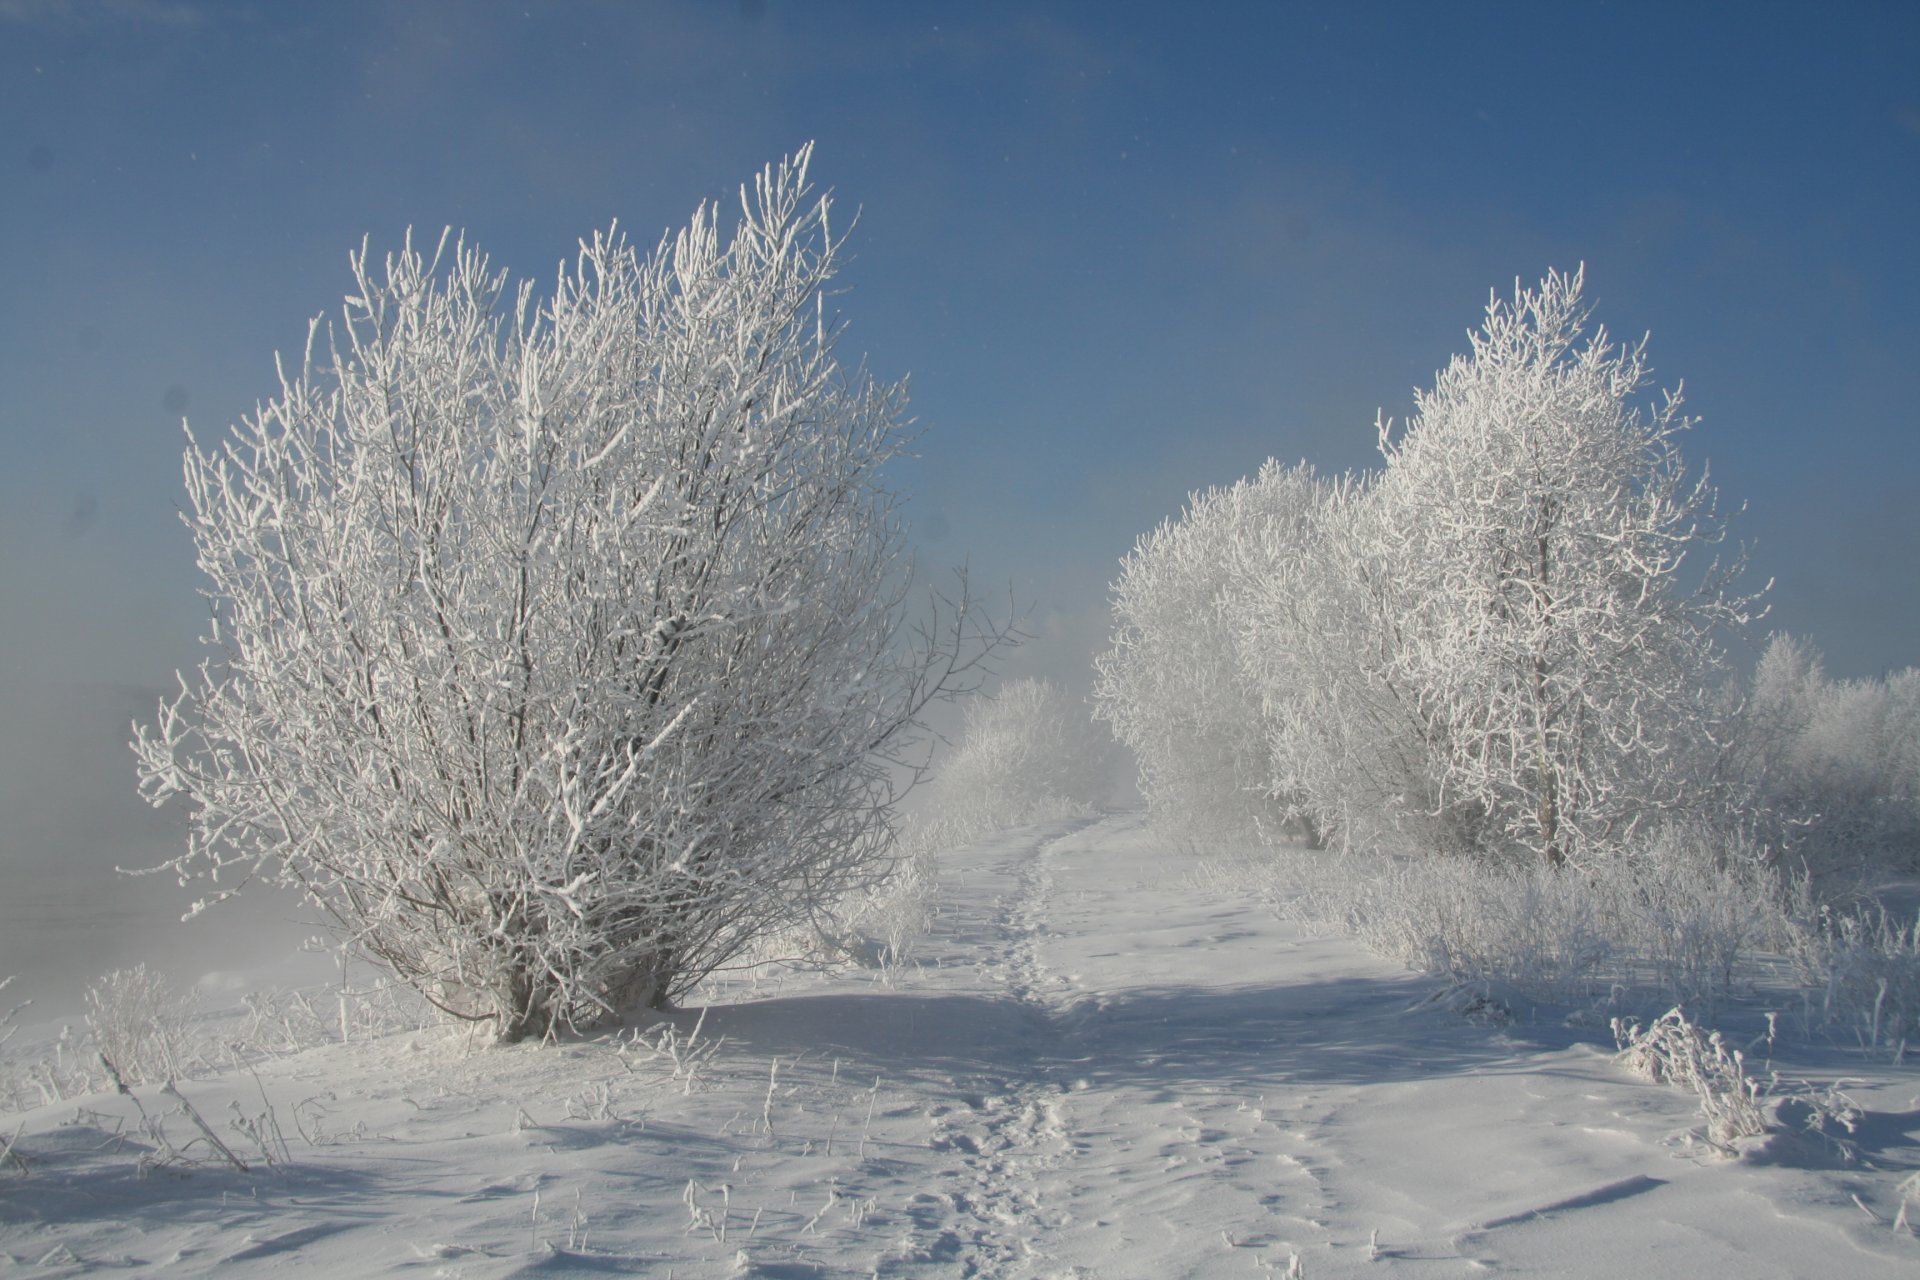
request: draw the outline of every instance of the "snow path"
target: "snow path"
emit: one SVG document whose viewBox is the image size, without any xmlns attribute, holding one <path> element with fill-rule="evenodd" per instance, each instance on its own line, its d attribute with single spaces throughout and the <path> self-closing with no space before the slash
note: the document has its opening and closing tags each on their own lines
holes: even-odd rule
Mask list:
<svg viewBox="0 0 1920 1280">
<path fill-rule="evenodd" d="M 1420 1004 L 1433 988 L 1341 939 L 1310 938 L 1227 890 L 1192 883 L 1193 861 L 1130 815 L 1017 831 L 948 857 L 924 968 L 889 989 L 863 974 L 741 982 L 639 1046 L 626 1039 L 476 1051 L 444 1030 L 312 1051 L 241 1078 L 183 1083 L 182 1091 L 255 1167 L 136 1172 L 128 1101 L 110 1095 L 0 1118 L 1 1139 L 20 1126 L 29 1174 L 0 1172 L 0 1276 L 138 1273 L 209 1275 L 1140 1277 L 1284 1275 L 1296 1255 L 1306 1276 L 1665 1275 L 1920 1277 L 1920 1241 L 1895 1227 L 1902 1179 L 1920 1164 L 1920 1081 L 1889 1066 L 1848 1088 L 1866 1112 L 1857 1137 L 1872 1169 L 1788 1143 L 1777 1163 L 1694 1161 L 1669 1140 L 1694 1122 L 1687 1095 L 1630 1080 L 1600 1047 L 1556 1026 L 1492 1029 Z M 291 1162 L 265 1169 L 226 1120 L 260 1114 L 270 1102 L 289 1141 Z M 157 1115 L 168 1101 L 143 1087 L 141 1101 Z"/>
</svg>

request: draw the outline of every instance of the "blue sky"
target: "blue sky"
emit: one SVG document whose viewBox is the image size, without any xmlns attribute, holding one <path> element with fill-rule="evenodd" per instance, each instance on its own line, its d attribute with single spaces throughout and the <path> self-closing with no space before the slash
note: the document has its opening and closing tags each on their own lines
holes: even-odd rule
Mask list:
<svg viewBox="0 0 1920 1280">
<path fill-rule="evenodd" d="M 175 0 L 0 1 L 0 884 L 12 892 L 43 865 L 93 869 L 147 858 L 175 837 L 134 798 L 125 727 L 195 654 L 203 607 L 178 507 L 181 416 L 213 435 L 273 390 L 272 353 L 299 349 L 309 317 L 338 308 L 348 248 L 455 225 L 516 273 L 548 278 L 579 237 L 615 219 L 649 242 L 774 158 L 816 139 L 815 176 L 862 213 L 844 300 L 848 351 L 886 379 L 911 374 L 922 456 L 898 472 L 928 561 L 960 561 L 1029 602 L 1040 637 L 1015 668 L 1077 677 L 1104 630 L 1104 588 L 1135 536 L 1177 511 L 1188 490 L 1248 475 L 1269 455 L 1337 470 L 1373 464 L 1375 411 L 1401 416 L 1477 321 L 1489 291 L 1584 262 L 1599 318 L 1625 336 L 1651 330 L 1655 372 L 1702 416 L 1687 455 L 1710 466 L 1760 577 L 1776 577 L 1769 623 L 1814 638 L 1837 675 L 1871 675 L 1920 660 L 1920 524 L 1912 514 L 1920 438 L 1920 10 L 1908 6 L 820 3 L 225 4 Z"/>
</svg>

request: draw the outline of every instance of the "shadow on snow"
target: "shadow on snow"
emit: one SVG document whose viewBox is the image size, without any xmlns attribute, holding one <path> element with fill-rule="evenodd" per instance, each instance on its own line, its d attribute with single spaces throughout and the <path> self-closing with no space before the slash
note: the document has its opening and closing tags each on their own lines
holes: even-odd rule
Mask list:
<svg viewBox="0 0 1920 1280">
<path fill-rule="evenodd" d="M 1296 986 L 1135 988 L 1054 1008 L 1009 996 L 865 991 L 779 996 L 708 1009 L 705 1028 L 755 1052 L 783 1056 L 841 1055 L 892 1080 L 955 1081 L 968 1076 L 1010 1072 L 1084 1080 L 1094 1087 L 1149 1087 L 1172 1090 L 1278 1083 L 1386 1083 L 1453 1073 L 1497 1071 L 1516 1056 L 1513 1043 L 1447 1015 L 1413 1010 L 1430 987 L 1412 978 L 1357 978 Z"/>
</svg>

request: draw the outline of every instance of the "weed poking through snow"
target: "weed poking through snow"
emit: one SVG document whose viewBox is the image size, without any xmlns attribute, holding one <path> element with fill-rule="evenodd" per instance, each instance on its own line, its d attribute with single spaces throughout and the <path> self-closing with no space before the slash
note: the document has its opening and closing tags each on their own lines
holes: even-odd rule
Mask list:
<svg viewBox="0 0 1920 1280">
<path fill-rule="evenodd" d="M 1705 1123 L 1701 1136 L 1709 1148 L 1722 1156 L 1737 1156 L 1739 1139 L 1764 1136 L 1770 1128 L 1762 1101 L 1767 1086 L 1746 1076 L 1743 1053 L 1728 1048 L 1717 1030 L 1703 1034 L 1677 1006 L 1643 1030 L 1637 1022 L 1613 1019 L 1613 1031 L 1620 1050 L 1618 1059 L 1634 1073 L 1656 1083 L 1667 1083 L 1695 1091 Z"/>
</svg>

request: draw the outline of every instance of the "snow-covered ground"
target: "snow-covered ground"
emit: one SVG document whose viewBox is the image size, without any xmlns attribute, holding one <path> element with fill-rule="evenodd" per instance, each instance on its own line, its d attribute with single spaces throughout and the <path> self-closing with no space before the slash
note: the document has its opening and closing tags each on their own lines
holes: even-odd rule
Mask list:
<svg viewBox="0 0 1920 1280">
<path fill-rule="evenodd" d="M 653 1030 L 545 1047 L 483 1048 L 447 1028 L 323 1048 L 178 1088 L 248 1170 L 227 1166 L 201 1140 L 197 1166 L 142 1169 L 134 1100 L 111 1093 L 0 1118 L 28 1167 L 0 1169 L 0 1275 L 68 1275 L 116 1268 L 179 1275 L 1103 1276 L 1464 1275 L 1920 1277 L 1920 1246 L 1902 1214 L 1902 1185 L 1920 1166 L 1920 1075 L 1823 1051 L 1773 1063 L 1823 1090 L 1844 1070 L 1855 1106 L 1854 1159 L 1824 1139 L 1783 1136 L 1728 1161 L 1679 1141 L 1697 1120 L 1691 1095 L 1629 1076 L 1597 1033 L 1546 1021 L 1494 1026 L 1429 1003 L 1433 982 L 1397 970 L 1346 939 L 1315 937 L 1191 876 L 1192 862 L 1132 815 L 1030 828 L 948 856 L 924 966 L 889 987 L 869 974 L 786 977 L 733 986 Z M 175 1099 L 144 1086 L 134 1096 L 182 1148 L 197 1134 Z M 258 1144 L 233 1122 L 277 1121 L 284 1143 Z"/>
</svg>

